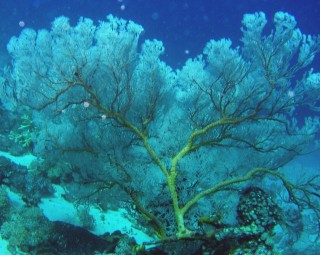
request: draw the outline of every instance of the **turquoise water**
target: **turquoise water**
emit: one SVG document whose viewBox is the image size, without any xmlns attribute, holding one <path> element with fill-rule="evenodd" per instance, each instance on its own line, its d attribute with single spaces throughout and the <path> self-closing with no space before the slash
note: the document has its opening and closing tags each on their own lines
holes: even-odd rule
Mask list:
<svg viewBox="0 0 320 255">
<path fill-rule="evenodd" d="M 141 0 L 87 1 L 13 1 L 1 3 L 0 82 L 0 220 L 0 254 L 275 254 L 316 254 L 319 249 L 320 187 L 319 167 L 320 95 L 319 53 L 320 49 L 319 15 L 320 5 L 319 1 L 210 1 L 146 1 Z"/>
</svg>

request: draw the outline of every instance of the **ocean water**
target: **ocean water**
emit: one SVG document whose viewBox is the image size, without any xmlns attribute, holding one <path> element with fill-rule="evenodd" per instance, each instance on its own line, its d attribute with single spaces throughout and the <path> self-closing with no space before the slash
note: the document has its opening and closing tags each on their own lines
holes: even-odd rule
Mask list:
<svg viewBox="0 0 320 255">
<path fill-rule="evenodd" d="M 37 29 L 49 28 L 52 21 L 57 17 L 63 15 L 69 17 L 74 25 L 80 17 L 89 17 L 96 21 L 105 19 L 106 15 L 111 14 L 125 19 L 132 20 L 144 27 L 145 31 L 144 38 L 156 38 L 164 42 L 166 49 L 165 59 L 170 65 L 181 66 L 188 57 L 194 57 L 201 53 L 206 43 L 211 39 L 230 38 L 236 46 L 240 44 L 241 33 L 240 28 L 243 14 L 264 11 L 270 21 L 276 11 L 287 11 L 296 18 L 299 28 L 307 34 L 319 34 L 319 1 L 310 1 L 306 3 L 302 1 L 261 1 L 251 0 L 239 3 L 232 0 L 210 1 L 206 0 L 194 1 L 160 1 L 150 0 L 124 1 L 110 0 L 89 2 L 73 0 L 67 1 L 51 1 L 47 0 L 25 1 L 1 1 L 1 51 L 6 52 L 5 47 L 11 36 L 20 34 L 21 28 L 18 21 L 24 21 L 26 27 Z"/>
<path fill-rule="evenodd" d="M 319 254 L 320 246 L 320 56 L 320 0 L 314 0 L 248 0 L 244 1 L 226 0 L 91 0 L 2 0 L 0 4 L 0 200 L 0 254 L 279 254 Z"/>
</svg>

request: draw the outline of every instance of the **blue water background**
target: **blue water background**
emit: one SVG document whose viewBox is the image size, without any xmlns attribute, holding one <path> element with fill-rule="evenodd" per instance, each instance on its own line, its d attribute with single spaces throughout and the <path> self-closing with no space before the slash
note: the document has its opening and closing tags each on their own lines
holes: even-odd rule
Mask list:
<svg viewBox="0 0 320 255">
<path fill-rule="evenodd" d="M 275 11 L 285 11 L 295 16 L 299 28 L 306 34 L 320 34 L 320 0 L 192 0 L 185 1 L 181 0 L 10 0 L 0 0 L 0 30 L 1 34 L 0 47 L 1 62 L 8 60 L 6 56 L 6 45 L 11 36 L 20 34 L 21 28 L 18 21 L 24 21 L 27 27 L 38 29 L 44 28 L 49 29 L 54 18 L 63 15 L 69 17 L 72 24 L 76 24 L 79 17 L 91 17 L 98 25 L 98 20 L 105 20 L 106 15 L 110 14 L 135 21 L 145 28 L 144 38 L 156 38 L 164 42 L 166 48 L 165 61 L 174 68 L 181 66 L 187 58 L 196 56 L 201 53 L 206 43 L 211 39 L 230 38 L 234 45 L 241 45 L 241 20 L 244 13 L 250 13 L 260 11 L 264 11 L 271 22 Z M 267 28 L 271 29 L 270 21 Z"/>
</svg>

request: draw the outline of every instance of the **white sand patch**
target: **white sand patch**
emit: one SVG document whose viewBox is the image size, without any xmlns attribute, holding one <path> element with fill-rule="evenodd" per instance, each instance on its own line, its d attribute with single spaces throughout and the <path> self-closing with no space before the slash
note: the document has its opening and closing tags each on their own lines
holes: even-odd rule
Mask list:
<svg viewBox="0 0 320 255">
<path fill-rule="evenodd" d="M 11 205 L 16 206 L 20 206 L 18 207 L 25 206 L 25 203 L 22 198 L 20 194 L 18 194 L 10 190 L 10 188 L 6 187 L 4 187 L 6 191 L 10 201 Z"/>
<path fill-rule="evenodd" d="M 2 239 L 0 235 L 0 254 L 3 255 L 11 255 L 11 254 L 7 249 L 8 243 L 7 241 Z"/>
<path fill-rule="evenodd" d="M 13 162 L 18 165 L 20 165 L 24 166 L 29 167 L 32 161 L 36 159 L 36 157 L 34 155 L 30 154 L 28 154 L 20 156 L 14 156 L 9 153 L 1 151 L 0 152 L 0 156 L 1 156 L 5 157 L 9 159 Z"/>
<path fill-rule="evenodd" d="M 142 244 L 144 242 L 149 242 L 155 240 L 140 230 L 134 227 L 132 223 L 126 215 L 129 213 L 123 208 L 116 211 L 112 210 L 105 212 L 94 206 L 90 206 L 90 213 L 93 217 L 95 222 L 95 228 L 91 232 L 97 235 L 101 235 L 107 232 L 112 233 L 117 230 L 124 234 L 134 238 L 138 244 Z M 78 216 L 76 207 L 71 203 L 65 200 L 62 195 L 65 194 L 65 190 L 61 187 L 57 185 L 53 185 L 56 191 L 53 197 L 47 198 L 43 198 L 40 202 L 39 207 L 43 212 L 46 217 L 51 221 L 60 221 L 72 224 L 76 226 L 82 226 Z"/>
<path fill-rule="evenodd" d="M 73 204 L 66 201 L 62 196 L 66 192 L 61 187 L 57 185 L 53 185 L 55 189 L 55 192 L 53 197 L 45 198 L 41 198 L 41 203 L 37 205 L 43 212 L 46 217 L 51 221 L 60 221 L 72 224 L 78 226 L 80 226 L 80 222 L 77 216 L 77 211 Z"/>
<path fill-rule="evenodd" d="M 138 229 L 134 227 L 128 216 L 128 212 L 123 208 L 116 211 L 112 210 L 105 212 L 94 206 L 90 206 L 90 213 L 93 217 L 95 221 L 95 229 L 91 232 L 95 234 L 101 235 L 107 232 L 112 233 L 117 230 L 124 234 L 134 238 L 138 244 L 142 244 L 144 242 L 150 242 L 154 239 Z M 79 219 L 76 207 L 71 203 L 67 201 L 63 198 L 63 194 L 65 194 L 65 190 L 61 186 L 53 185 L 55 189 L 54 197 L 42 198 L 39 207 L 50 221 L 60 221 L 82 227 L 82 225 Z M 3 156 L 9 159 L 16 164 L 29 167 L 32 161 L 37 158 L 31 154 L 20 156 L 13 156 L 9 153 L 0 151 L 0 156 Z M 11 201 L 15 204 L 21 206 L 24 204 L 19 195 L 7 189 L 7 191 Z M 1 248 L 7 245 L 0 243 L 0 255 L 10 254 L 2 251 Z"/>
<path fill-rule="evenodd" d="M 90 214 L 94 217 L 96 225 L 94 230 L 92 231 L 94 234 L 101 235 L 107 232 L 111 233 L 118 230 L 122 233 L 134 238 L 138 244 L 142 244 L 144 242 L 149 242 L 154 241 L 154 239 L 135 227 L 133 225 L 127 217 L 128 213 L 124 208 L 121 208 L 116 211 L 112 210 L 108 210 L 107 212 L 104 212 L 95 207 L 90 207 Z"/>
</svg>

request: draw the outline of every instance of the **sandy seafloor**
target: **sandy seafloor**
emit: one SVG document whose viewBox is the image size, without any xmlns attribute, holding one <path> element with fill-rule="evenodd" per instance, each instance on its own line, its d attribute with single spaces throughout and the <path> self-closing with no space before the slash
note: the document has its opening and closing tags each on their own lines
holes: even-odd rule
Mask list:
<svg viewBox="0 0 320 255">
<path fill-rule="evenodd" d="M 105 212 L 96 207 L 92 206 L 90 208 L 90 213 L 93 217 L 95 222 L 95 227 L 91 232 L 97 235 L 101 235 L 107 232 L 111 233 L 115 231 L 119 230 L 123 233 L 135 238 L 136 242 L 141 245 L 144 242 L 152 241 L 152 238 L 133 226 L 129 219 L 128 214 L 124 209 L 114 210 L 109 210 Z M 58 185 L 54 185 L 55 192 L 53 197 L 43 198 L 39 206 L 39 207 L 50 221 L 60 221 L 77 226 L 82 226 L 77 215 L 77 211 L 74 205 L 63 198 L 63 193 L 68 192 Z M 0 151 L 0 155 L 11 159 L 14 163 L 28 167 L 33 160 L 37 159 L 31 154 L 18 157 L 15 157 L 5 152 Z M 20 199 L 19 195 L 16 194 L 7 189 L 11 202 L 16 205 L 23 205 L 24 202 Z M 0 255 L 12 255 L 7 249 L 7 241 L 0 237 Z"/>
</svg>

